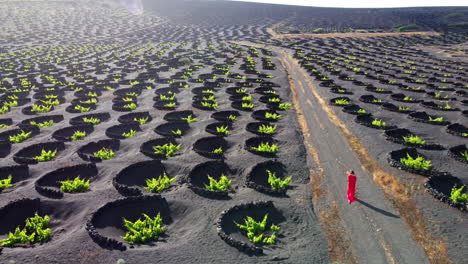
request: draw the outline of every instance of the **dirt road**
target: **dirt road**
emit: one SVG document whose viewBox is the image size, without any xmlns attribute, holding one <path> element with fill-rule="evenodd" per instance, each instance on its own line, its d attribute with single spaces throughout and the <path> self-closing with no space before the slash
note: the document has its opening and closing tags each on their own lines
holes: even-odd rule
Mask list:
<svg viewBox="0 0 468 264">
<path fill-rule="evenodd" d="M 276 49 L 281 56 L 283 64 L 293 80 L 299 105 L 302 110 L 309 133 L 305 137 L 306 144 L 316 155 L 317 173 L 322 173 L 326 176 L 322 181 L 323 188 L 327 188 L 332 199 L 338 203 L 339 210 L 341 219 L 345 228 L 348 232 L 358 263 L 429 263 L 423 250 L 411 237 L 408 228 L 389 202 L 387 201 L 381 188 L 375 184 L 370 174 L 362 168 L 361 162 L 334 121 L 329 115 L 334 114 L 326 111 L 329 107 L 312 84 L 308 75 L 291 56 L 284 51 Z M 347 186 L 344 171 L 353 168 L 358 176 L 358 202 L 348 206 L 345 195 Z"/>
</svg>

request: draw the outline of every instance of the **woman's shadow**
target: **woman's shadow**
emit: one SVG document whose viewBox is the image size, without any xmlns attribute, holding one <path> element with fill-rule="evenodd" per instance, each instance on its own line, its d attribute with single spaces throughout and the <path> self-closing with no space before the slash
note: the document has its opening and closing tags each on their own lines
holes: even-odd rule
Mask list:
<svg viewBox="0 0 468 264">
<path fill-rule="evenodd" d="M 361 204 L 373 210 L 386 216 L 387 216 L 395 218 L 400 218 L 399 216 L 386 211 L 376 207 L 372 205 L 357 198 L 355 199 Z"/>
</svg>

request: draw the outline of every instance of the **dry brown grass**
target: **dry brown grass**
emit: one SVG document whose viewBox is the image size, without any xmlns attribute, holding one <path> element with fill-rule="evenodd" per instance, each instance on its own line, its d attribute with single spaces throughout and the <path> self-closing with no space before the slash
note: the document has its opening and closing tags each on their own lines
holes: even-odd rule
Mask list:
<svg viewBox="0 0 468 264">
<path fill-rule="evenodd" d="M 324 177 L 325 176 L 321 173 L 317 173 L 313 170 L 311 169 L 309 172 L 310 177 L 310 181 L 312 190 L 313 198 L 314 201 L 317 201 L 322 198 L 325 192 L 324 192 L 322 184 L 322 180 Z"/>
<path fill-rule="evenodd" d="M 351 242 L 348 236 L 344 235 L 345 233 L 341 224 L 341 219 L 339 213 L 339 207 L 336 202 L 333 202 L 327 210 L 320 210 L 321 225 L 327 235 L 328 239 L 328 245 L 329 253 L 331 260 L 335 261 L 339 261 L 341 263 L 347 263 L 351 264 L 358 263 L 353 253 L 353 250 L 351 246 Z"/>
</svg>

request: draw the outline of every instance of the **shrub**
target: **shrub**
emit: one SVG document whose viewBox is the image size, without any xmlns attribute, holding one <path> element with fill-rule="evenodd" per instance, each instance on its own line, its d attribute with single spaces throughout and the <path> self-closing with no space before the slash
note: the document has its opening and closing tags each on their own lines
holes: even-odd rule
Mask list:
<svg viewBox="0 0 468 264">
<path fill-rule="evenodd" d="M 275 190 L 282 190 L 287 189 L 292 179 L 293 178 L 289 177 L 283 180 L 281 180 L 281 178 L 276 177 L 276 175 L 275 173 L 270 171 L 271 170 L 266 170 L 266 171 L 268 174 L 268 182 L 271 187 Z"/>
<path fill-rule="evenodd" d="M 434 97 L 438 99 L 441 98 L 447 99 L 448 97 L 448 95 L 443 96 L 441 93 L 435 93 Z"/>
<path fill-rule="evenodd" d="M 241 106 L 243 109 L 252 109 L 254 108 L 254 104 L 250 103 L 242 103 Z"/>
<path fill-rule="evenodd" d="M 101 122 L 101 120 L 97 118 L 92 118 L 94 117 L 88 118 L 84 117 L 82 120 L 84 120 L 82 121 L 86 123 L 90 123 L 94 125 L 95 125 Z"/>
<path fill-rule="evenodd" d="M 98 102 L 96 98 L 90 98 L 90 99 L 82 101 L 80 101 L 80 103 L 87 104 L 96 103 Z"/>
<path fill-rule="evenodd" d="M 122 100 L 124 102 L 133 102 L 134 100 L 134 98 L 130 97 L 123 97 Z"/>
<path fill-rule="evenodd" d="M 451 105 L 447 104 L 444 105 L 446 106 L 439 106 L 439 109 L 443 109 L 448 110 L 453 109 L 453 107 Z"/>
<path fill-rule="evenodd" d="M 0 192 L 7 188 L 11 187 L 12 185 L 12 176 L 10 176 L 12 175 L 8 176 L 8 178 L 0 180 Z"/>
<path fill-rule="evenodd" d="M 218 148 L 213 150 L 212 153 L 217 154 L 222 154 L 223 152 L 223 151 L 222 147 L 220 147 Z"/>
<path fill-rule="evenodd" d="M 357 113 L 362 114 L 364 114 L 368 112 L 364 109 L 359 109 L 355 112 Z"/>
<path fill-rule="evenodd" d="M 176 95 L 176 94 L 171 95 L 173 96 L 166 96 L 161 94 L 160 96 L 160 100 L 168 100 L 166 101 L 174 100 Z"/>
<path fill-rule="evenodd" d="M 84 131 L 75 131 L 73 135 L 70 137 L 72 141 L 83 139 L 85 136 L 86 138 L 87 133 Z"/>
<path fill-rule="evenodd" d="M 123 109 L 124 108 L 132 110 L 135 110 L 137 107 L 138 106 L 134 103 L 130 103 L 130 104 L 123 105 Z"/>
<path fill-rule="evenodd" d="M 43 149 L 42 148 L 40 156 L 37 156 L 33 158 L 35 160 L 41 162 L 49 161 L 55 158 L 56 154 L 57 154 L 57 150 L 51 150 L 47 151 Z"/>
<path fill-rule="evenodd" d="M 166 172 L 162 172 L 164 173 L 157 178 L 146 179 L 146 187 L 143 188 L 152 192 L 157 193 L 161 192 L 169 186 L 176 179 L 175 177 L 171 178 L 167 176 Z"/>
<path fill-rule="evenodd" d="M 414 158 L 409 154 L 407 152 L 407 157 L 405 158 L 401 158 L 400 161 L 403 165 L 416 169 L 423 170 L 427 170 L 432 167 L 432 165 L 431 161 L 425 160 L 424 157 L 420 156 L 416 157 L 418 158 Z"/>
<path fill-rule="evenodd" d="M 411 109 L 408 107 L 404 107 L 400 106 L 398 110 L 401 111 L 408 111 Z"/>
<path fill-rule="evenodd" d="M 439 117 L 433 118 L 429 116 L 429 121 L 432 122 L 443 122 L 444 120 L 444 118 L 443 117 Z"/>
<path fill-rule="evenodd" d="M 135 136 L 136 134 L 136 130 L 131 129 L 129 132 L 126 132 L 122 133 L 122 137 L 123 136 L 127 138 L 130 138 Z"/>
<path fill-rule="evenodd" d="M 278 105 L 279 109 L 285 110 L 289 110 L 291 108 L 291 104 L 287 103 L 282 103 Z"/>
<path fill-rule="evenodd" d="M 207 94 L 214 94 L 216 93 L 212 90 L 202 90 L 202 93 Z"/>
<path fill-rule="evenodd" d="M 21 130 L 21 133 L 18 134 L 13 136 L 9 136 L 9 138 L 10 142 L 15 143 L 20 143 L 24 141 L 30 137 L 32 133 L 32 131 L 28 132 Z"/>
<path fill-rule="evenodd" d="M 0 124 L 0 129 L 4 129 L 12 127 L 11 126 L 4 124 Z"/>
<path fill-rule="evenodd" d="M 257 132 L 264 134 L 272 134 L 276 132 L 277 130 L 277 125 L 274 125 L 274 126 L 262 124 L 262 125 L 258 127 Z"/>
<path fill-rule="evenodd" d="M 382 100 L 380 99 L 374 99 L 373 98 L 372 103 L 382 103 Z"/>
<path fill-rule="evenodd" d="M 53 119 L 48 121 L 43 121 L 45 122 L 38 123 L 34 121 L 30 121 L 30 125 L 34 125 L 41 128 L 44 128 L 52 126 L 54 123 Z"/>
<path fill-rule="evenodd" d="M 176 107 L 177 103 L 173 102 L 169 103 L 164 104 L 164 107 Z"/>
<path fill-rule="evenodd" d="M 252 102 L 253 98 L 252 100 L 252 96 L 243 96 L 241 100 L 241 101 L 246 102 Z"/>
<path fill-rule="evenodd" d="M 91 107 L 84 107 L 80 105 L 77 105 L 73 108 L 76 110 L 83 113 L 84 112 L 89 112 L 91 109 Z"/>
<path fill-rule="evenodd" d="M 460 152 L 460 155 L 466 159 L 468 162 L 468 151 L 464 151 L 466 152 Z"/>
<path fill-rule="evenodd" d="M 465 187 L 464 185 L 459 188 L 455 185 L 452 189 L 451 191 L 450 198 L 452 201 L 460 203 L 467 203 L 468 201 L 468 193 L 462 193 L 462 192 Z"/>
<path fill-rule="evenodd" d="M 386 122 L 385 122 L 381 120 L 376 119 L 372 121 L 372 125 L 380 127 L 385 127 L 387 125 Z"/>
<path fill-rule="evenodd" d="M 175 130 L 171 130 L 171 133 L 175 135 L 180 136 L 182 135 L 182 131 L 179 129 Z"/>
<path fill-rule="evenodd" d="M 70 193 L 77 192 L 84 192 L 88 190 L 90 184 L 90 180 L 80 179 L 80 177 L 78 176 L 72 180 L 62 181 L 60 181 L 61 185 L 60 190 L 64 192 Z"/>
<path fill-rule="evenodd" d="M 104 147 L 98 151 L 93 153 L 93 156 L 99 158 L 103 160 L 109 160 L 113 158 L 115 154 L 113 150 L 108 148 L 106 148 Z"/>
<path fill-rule="evenodd" d="M 9 247 L 14 246 L 18 244 L 30 244 L 38 242 L 43 242 L 50 238 L 51 232 L 51 228 L 46 228 L 49 224 L 50 220 L 49 216 L 40 217 L 36 212 L 35 215 L 36 216 L 26 219 L 26 223 L 24 228 L 17 227 L 13 233 L 10 232 L 7 239 L 0 240 L 0 246 Z"/>
<path fill-rule="evenodd" d="M 336 99 L 334 102 L 335 104 L 340 105 L 348 105 L 349 103 L 350 102 L 346 99 Z"/>
<path fill-rule="evenodd" d="M 271 102 L 280 102 L 281 100 L 281 99 L 276 97 L 274 98 L 269 98 L 268 101 Z"/>
<path fill-rule="evenodd" d="M 210 191 L 213 191 L 218 192 L 227 190 L 230 188 L 232 181 L 233 180 L 229 180 L 225 175 L 221 175 L 219 180 L 218 181 L 208 175 L 209 183 L 208 185 L 205 185 L 205 188 Z"/>
<path fill-rule="evenodd" d="M 15 101 L 6 101 L 5 100 L 4 105 L 10 108 L 12 108 L 18 106 L 18 101 L 14 100 Z"/>
<path fill-rule="evenodd" d="M 217 128 L 216 126 L 216 130 L 218 133 L 222 133 L 227 136 L 230 133 L 229 128 L 228 126 L 218 126 Z"/>
<path fill-rule="evenodd" d="M 44 103 L 42 104 L 51 105 L 59 105 L 60 103 L 61 102 L 57 99 L 50 99 L 46 100 L 40 100 L 40 102 Z"/>
<path fill-rule="evenodd" d="M 248 216 L 244 220 L 244 225 L 234 222 L 236 226 L 246 233 L 248 239 L 255 244 L 260 244 L 262 243 L 270 245 L 276 243 L 276 234 L 280 231 L 280 227 L 273 224 L 270 227 L 270 231 L 273 233 L 269 236 L 266 235 L 267 227 L 268 214 L 266 214 L 261 222 L 255 221 L 252 217 Z"/>
<path fill-rule="evenodd" d="M 147 215 L 143 213 L 144 221 L 139 219 L 134 222 L 129 221 L 124 218 L 124 226 L 127 230 L 127 233 L 121 238 L 131 244 L 144 244 L 152 241 L 156 241 L 161 233 L 165 232 L 165 228 L 162 224 L 162 219 L 159 212 L 158 215 L 153 219 Z"/>
<path fill-rule="evenodd" d="M 277 144 L 271 144 L 271 145 L 267 142 L 265 143 L 261 143 L 256 147 L 251 147 L 251 149 L 261 152 L 274 153 L 276 153 L 277 152 L 279 147 L 278 146 Z"/>
<path fill-rule="evenodd" d="M 198 121 L 197 120 L 197 118 L 192 116 L 193 115 L 189 115 L 186 117 L 181 119 L 188 122 L 186 123 L 190 123 Z"/>
<path fill-rule="evenodd" d="M 412 97 L 406 96 L 402 99 L 405 101 L 414 101 L 414 99 Z"/>
<path fill-rule="evenodd" d="M 417 136 L 413 135 L 411 135 L 407 137 L 403 137 L 403 140 L 406 142 L 414 144 L 421 144 L 419 145 L 425 144 L 426 141 L 425 141 L 421 139 Z"/>
<path fill-rule="evenodd" d="M 229 115 L 228 119 L 231 121 L 237 121 L 237 116 L 231 115 Z"/>
<path fill-rule="evenodd" d="M 8 106 L 4 105 L 0 108 L 0 114 L 4 114 L 10 111 L 10 108 Z"/>
<path fill-rule="evenodd" d="M 39 105 L 33 104 L 31 110 L 33 112 L 41 113 L 45 113 L 51 111 L 52 109 L 52 105 Z"/>
<path fill-rule="evenodd" d="M 215 95 L 211 95 L 207 97 L 203 96 L 202 99 L 202 100 L 207 101 L 211 101 L 216 102 L 216 100 L 214 96 Z"/>
<path fill-rule="evenodd" d="M 276 120 L 282 117 L 281 116 L 281 115 L 275 113 L 265 112 L 265 118 L 267 119 L 271 119 Z"/>
<path fill-rule="evenodd" d="M 136 117 L 132 120 L 139 123 L 140 124 L 146 124 L 148 122 L 149 118 L 149 117 L 140 118 L 136 118 Z"/>
<path fill-rule="evenodd" d="M 154 153 L 157 154 L 165 155 L 166 157 L 170 157 L 174 156 L 175 152 L 180 149 L 180 144 L 178 145 L 176 145 L 172 143 L 167 143 L 163 145 L 161 145 L 153 146 Z"/>
<path fill-rule="evenodd" d="M 217 109 L 218 108 L 218 104 L 216 103 L 211 103 L 203 101 L 201 103 L 202 106 L 213 109 Z"/>
</svg>

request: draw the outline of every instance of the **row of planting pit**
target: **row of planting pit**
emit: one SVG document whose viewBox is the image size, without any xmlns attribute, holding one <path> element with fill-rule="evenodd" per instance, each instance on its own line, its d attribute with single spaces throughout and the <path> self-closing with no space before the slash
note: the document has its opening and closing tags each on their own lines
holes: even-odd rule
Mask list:
<svg viewBox="0 0 468 264">
<path fill-rule="evenodd" d="M 238 176 L 237 170 L 231 168 L 228 164 L 223 161 L 208 161 L 194 167 L 188 175 L 176 180 L 178 184 L 187 183 L 190 189 L 199 195 L 211 198 L 217 198 L 228 199 L 230 194 L 243 185 L 263 193 L 278 196 L 284 196 L 288 188 L 282 189 L 273 188 L 269 181 L 270 174 L 274 174 L 278 178 L 284 180 L 287 176 L 286 166 L 276 161 L 267 161 L 255 165 L 244 179 Z M 133 164 L 121 170 L 113 179 L 113 185 L 123 196 L 135 196 L 154 193 L 153 191 L 145 188 L 148 187 L 148 180 L 165 175 L 172 179 L 178 173 L 178 169 L 172 165 L 167 165 L 159 160 L 151 160 Z M 88 163 L 58 169 L 43 175 L 35 182 L 35 188 L 37 192 L 50 198 L 63 198 L 66 191 L 61 189 L 62 182 L 73 180 L 78 177 L 82 179 L 90 181 L 90 189 L 92 190 L 93 182 L 99 180 L 98 169 L 94 163 Z M 0 181 L 10 178 L 9 186 L 1 190 L 0 193 L 6 193 L 14 191 L 17 187 L 22 186 L 22 182 L 30 178 L 29 169 L 27 165 L 18 165 L 14 166 L 0 167 Z M 222 191 L 216 190 L 211 190 L 205 187 L 210 184 L 209 176 L 218 182 L 223 175 L 236 185 Z M 177 185 L 171 185 L 163 191 L 169 191 Z"/>
<path fill-rule="evenodd" d="M 117 174 L 113 181 L 114 185 L 120 193 L 130 197 L 114 201 L 106 204 L 93 213 L 86 224 L 86 229 L 93 240 L 102 247 L 111 249 L 124 250 L 135 247 L 134 243 L 128 243 L 122 238 L 126 231 L 123 219 L 134 221 L 138 219 L 143 219 L 144 214 L 151 216 L 161 215 L 162 222 L 167 228 L 161 238 L 179 234 L 171 232 L 171 225 L 173 218 L 183 217 L 187 211 L 173 208 L 174 204 L 159 195 L 147 191 L 143 188 L 145 181 L 153 175 L 166 173 L 173 174 L 176 170 L 170 166 L 168 168 L 159 161 L 146 161 L 130 165 Z M 269 244 L 260 245 L 252 243 L 236 225 L 249 217 L 261 222 L 263 216 L 268 215 L 268 226 L 273 224 L 277 225 L 287 220 L 272 202 L 252 202 L 238 205 L 223 212 L 216 224 L 219 236 L 229 244 L 248 254 L 262 254 L 262 248 Z M 74 209 L 55 201 L 37 199 L 29 199 L 15 200 L 0 208 L 0 222 L 5 223 L 0 230 L 0 238 L 4 236 L 18 227 L 23 228 L 25 220 L 36 215 L 50 217 L 50 225 L 44 226 L 51 228 L 51 236 L 40 242 L 42 244 L 58 238 L 61 234 L 57 230 L 70 214 L 66 211 Z M 40 177 L 35 184 L 36 190 L 42 195 L 56 199 L 64 197 L 64 193 L 60 189 L 59 181 L 66 181 L 78 176 L 91 181 L 91 186 L 99 177 L 98 170 L 94 164 L 82 164 L 69 167 L 61 168 Z M 215 178 L 225 175 L 231 178 L 236 178 L 236 172 L 223 162 L 211 161 L 195 166 L 186 179 L 183 179 L 194 192 L 204 197 L 219 199 L 227 199 L 230 192 L 210 193 L 202 187 L 208 183 L 208 176 Z M 284 196 L 287 191 L 275 192 L 267 187 L 267 170 L 274 172 L 281 178 L 285 177 L 286 172 L 285 168 L 281 163 L 274 161 L 268 161 L 255 165 L 247 177 L 246 185 L 257 190 L 276 196 Z M 0 176 L 14 175 L 15 180 L 22 176 L 23 180 L 29 178 L 28 166 L 17 166 L 0 168 Z M 164 241 L 154 241 L 141 246 L 145 247 L 154 245 L 158 243 L 164 243 Z M 21 243 L 13 246 L 30 247 L 31 243 Z M 282 235 L 278 235 L 277 239 L 281 241 Z"/>
<path fill-rule="evenodd" d="M 179 237 L 181 232 L 176 232 L 177 224 L 173 225 L 178 219 L 183 217 L 187 212 L 181 210 L 178 204 L 167 200 L 159 195 L 140 196 L 121 199 L 110 202 L 101 207 L 92 214 L 87 221 L 85 227 L 91 239 L 103 248 L 121 250 L 138 247 L 142 248 L 154 246 L 158 243 L 167 243 L 165 238 L 173 236 Z M 269 245 L 255 244 L 248 240 L 245 234 L 235 224 L 240 223 L 248 217 L 252 217 L 255 221 L 261 221 L 266 214 L 268 218 L 266 224 L 269 229 L 272 225 L 281 226 L 282 230 L 289 230 L 286 224 L 288 220 L 282 212 L 281 208 L 277 208 L 272 201 L 255 201 L 257 202 L 244 203 L 234 206 L 222 212 L 215 224 L 219 236 L 228 244 L 250 255 L 263 255 L 263 249 Z M 50 228 L 50 235 L 46 240 L 37 243 L 43 244 L 58 239 L 62 234 L 58 231 L 61 225 L 66 222 L 72 209 L 56 202 L 36 198 L 16 200 L 0 208 L 0 219 L 2 223 L 0 230 L 1 236 L 13 231 L 18 227 L 23 229 L 25 221 L 36 215 L 43 217 L 47 216 L 50 220 L 45 227 Z M 142 244 L 133 244 L 126 241 L 122 238 L 128 231 L 125 226 L 123 219 L 133 222 L 139 219 L 143 219 L 144 214 L 152 217 L 160 214 L 162 224 L 165 228 L 164 233 L 156 240 Z M 28 248 L 34 245 L 29 243 L 14 244 L 14 247 L 21 247 Z M 278 237 L 280 241 L 284 236 L 279 233 Z"/>
<path fill-rule="evenodd" d="M 94 126 L 109 119 L 110 115 L 106 113 L 90 114 L 73 118 L 69 121 L 73 126 L 64 128 L 54 132 L 52 137 L 60 142 L 32 145 L 14 155 L 20 157 L 36 157 L 37 152 L 53 150 L 56 145 L 59 151 L 64 149 L 63 141 L 80 140 L 94 131 Z M 235 121 L 241 114 L 236 111 L 220 111 L 212 114 L 212 118 L 220 122 L 210 124 L 206 127 L 206 131 L 216 136 L 198 140 L 194 145 L 194 150 L 203 155 L 210 156 L 221 159 L 222 155 L 211 155 L 214 149 L 221 148 L 226 151 L 228 144 L 222 137 L 227 136 L 232 129 Z M 191 111 L 179 111 L 166 114 L 163 118 L 168 122 L 158 126 L 153 130 L 158 134 L 164 136 L 163 138 L 152 140 L 143 144 L 140 149 L 144 154 L 157 159 L 152 148 L 160 143 L 163 145 L 170 142 L 175 143 L 175 138 L 185 135 L 190 129 L 190 119 L 196 120 L 195 114 Z M 247 124 L 246 130 L 255 134 L 262 138 L 251 139 L 246 142 L 247 150 L 253 150 L 250 148 L 261 141 L 265 143 L 272 143 L 273 140 L 266 137 L 275 135 L 277 126 L 273 126 L 270 122 L 274 122 L 278 119 L 265 118 L 266 114 L 279 115 L 276 112 L 267 110 L 257 110 L 252 113 L 252 117 L 262 122 L 254 122 Z M 31 122 L 42 123 L 52 122 L 53 125 L 64 119 L 61 115 L 39 117 L 23 121 L 24 125 L 20 123 L 19 128 L 0 133 L 0 143 L 4 144 L 3 153 L 4 158 L 9 154 L 9 144 L 13 143 L 11 137 L 26 133 L 26 137 L 21 142 L 30 138 L 40 133 L 39 127 L 31 125 Z M 120 140 L 133 136 L 141 130 L 140 125 L 136 120 L 150 122 L 151 118 L 148 112 L 140 112 L 127 114 L 119 117 L 118 121 L 124 124 L 109 127 L 106 131 L 106 135 L 111 138 Z M 89 144 L 78 150 L 78 153 L 84 160 L 90 160 L 91 151 L 97 151 L 94 147 Z M 101 147 L 110 148 L 115 151 L 118 150 L 118 146 L 106 146 L 114 140 L 102 140 L 96 143 Z M 265 132 L 259 128 L 264 127 L 274 128 L 274 130 Z M 12 124 L 11 119 L 3 119 L 1 123 L 8 124 Z M 78 138 L 77 132 L 85 133 Z M 226 131 L 218 130 L 225 127 Z"/>
</svg>

